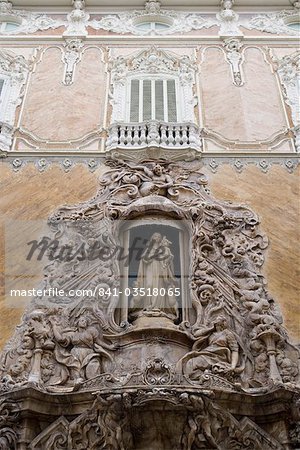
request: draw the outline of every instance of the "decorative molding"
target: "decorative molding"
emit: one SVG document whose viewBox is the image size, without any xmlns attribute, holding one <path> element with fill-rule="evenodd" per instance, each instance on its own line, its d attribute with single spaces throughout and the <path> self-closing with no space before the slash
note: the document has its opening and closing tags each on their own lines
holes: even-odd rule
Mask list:
<svg viewBox="0 0 300 450">
<path fill-rule="evenodd" d="M 83 44 L 82 40 L 78 38 L 72 39 L 66 39 L 62 56 L 62 60 L 65 65 L 63 81 L 64 85 L 70 85 L 74 82 L 74 78 L 76 66 L 81 60 Z"/>
<path fill-rule="evenodd" d="M 242 26 L 248 29 L 253 30 L 258 30 L 264 32 L 275 34 L 285 34 L 293 36 L 299 36 L 299 31 L 292 28 L 288 26 L 289 21 L 294 18 L 300 20 L 299 12 L 299 8 L 295 8 L 294 10 L 284 10 L 279 12 L 267 14 L 261 14 L 253 17 L 247 21 L 243 22 Z"/>
<path fill-rule="evenodd" d="M 293 130 L 295 137 L 295 143 L 297 151 L 300 152 L 300 105 L 299 101 L 300 95 L 300 51 L 296 51 L 296 52 L 290 55 L 285 56 L 280 59 L 272 58 L 275 63 L 275 70 L 277 71 L 283 90 L 284 98 L 286 103 L 290 106 L 291 110 L 292 118 L 294 126 Z"/>
<path fill-rule="evenodd" d="M 29 34 L 50 29 L 55 29 L 65 25 L 65 21 L 54 19 L 45 14 L 39 14 L 24 10 L 15 9 L 10 1 L 0 1 L 0 20 L 9 21 L 15 22 L 21 24 L 18 28 L 8 31 L 0 31 L 0 34 L 6 35 Z"/>
<path fill-rule="evenodd" d="M 4 86 L 0 101 L 0 150 L 10 150 L 14 131 L 16 108 L 21 104 L 24 93 L 24 88 L 29 72 L 32 68 L 31 63 L 25 60 L 25 58 L 12 52 L 4 50 L 0 50 L 0 78 L 4 78 Z"/>
<path fill-rule="evenodd" d="M 202 153 L 190 150 L 151 149 L 139 150 L 134 148 L 129 151 L 120 149 L 116 151 L 112 151 L 105 154 L 94 153 L 77 155 L 73 154 L 64 153 L 60 155 L 47 152 L 36 154 L 26 154 L 18 152 L 4 152 L 0 153 L 0 157 L 3 163 L 10 165 L 13 171 L 17 172 L 21 170 L 29 164 L 34 165 L 39 172 L 43 172 L 54 166 L 60 166 L 64 172 L 68 172 L 79 165 L 86 166 L 89 172 L 93 173 L 102 165 L 106 155 L 113 155 L 134 161 L 138 161 L 155 156 L 159 158 L 168 158 L 174 161 L 195 161 L 200 159 L 203 165 L 208 168 L 211 172 L 215 173 L 224 165 L 229 165 L 240 174 L 250 166 L 256 166 L 261 172 L 266 173 L 274 166 L 279 166 L 285 169 L 289 173 L 294 173 L 300 163 L 298 154 L 287 154 L 283 155 L 232 153 Z"/>
<path fill-rule="evenodd" d="M 221 0 L 221 10 L 216 16 L 220 26 L 219 36 L 224 39 L 232 36 L 237 37 L 241 37 L 244 35 L 239 28 L 239 15 L 233 10 L 234 0 Z"/>
<path fill-rule="evenodd" d="M 85 0 L 72 0 L 73 8 L 72 12 L 68 14 L 67 19 L 67 28 L 63 35 L 65 37 L 78 37 L 83 38 L 88 35 L 87 26 L 90 25 L 89 20 L 90 16 L 85 10 Z"/>
<path fill-rule="evenodd" d="M 233 80 L 234 85 L 240 87 L 244 85 L 244 79 L 243 72 L 242 68 L 243 58 L 242 50 L 243 46 L 240 40 L 235 38 L 230 38 L 225 40 L 223 45 L 225 49 L 226 53 L 226 58 L 231 68 L 231 72 Z"/>
<path fill-rule="evenodd" d="M 187 56 L 178 56 L 174 53 L 168 52 L 153 46 L 127 57 L 120 56 L 114 59 L 112 57 L 109 62 L 109 66 L 111 73 L 112 92 L 111 97 L 111 103 L 113 107 L 112 118 L 112 122 L 124 122 L 126 119 L 126 97 L 129 86 L 128 85 L 130 77 L 134 75 L 135 77 L 151 75 L 166 75 L 171 76 L 178 80 L 180 89 L 178 101 L 181 109 L 181 120 L 184 122 L 195 122 L 195 117 L 194 108 L 197 101 L 193 92 L 193 88 L 195 81 L 195 73 L 198 69 L 195 61 Z"/>
<path fill-rule="evenodd" d="M 161 2 L 154 0 L 150 0 L 145 3 L 145 10 L 137 10 L 127 13 L 122 13 L 114 15 L 107 15 L 98 20 L 94 19 L 90 21 L 88 25 L 97 30 L 102 29 L 120 34 L 130 33 L 136 35 L 167 35 L 188 32 L 192 30 L 199 30 L 205 28 L 209 28 L 217 24 L 217 22 L 211 19 L 205 18 L 198 14 L 193 14 L 163 9 L 161 7 Z M 143 22 L 154 22 L 156 21 L 165 24 L 166 28 L 163 29 L 157 28 L 147 30 L 139 28 L 137 25 Z"/>
</svg>

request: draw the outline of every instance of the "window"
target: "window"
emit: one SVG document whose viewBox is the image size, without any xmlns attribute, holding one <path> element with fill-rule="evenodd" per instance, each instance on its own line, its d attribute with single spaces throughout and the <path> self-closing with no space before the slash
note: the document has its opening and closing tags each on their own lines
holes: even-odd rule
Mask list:
<svg viewBox="0 0 300 450">
<path fill-rule="evenodd" d="M 13 31 L 19 27 L 20 25 L 19 23 L 10 21 L 3 21 L 5 22 L 0 22 L 0 32 L 9 32 Z"/>
<path fill-rule="evenodd" d="M 170 25 L 166 23 L 155 21 L 146 21 L 136 24 L 135 26 L 137 29 L 148 32 L 153 32 L 153 33 L 166 30 L 170 28 Z"/>
<path fill-rule="evenodd" d="M 178 122 L 177 99 L 177 88 L 175 79 L 142 78 L 144 79 L 131 79 L 130 84 L 130 93 L 129 122 L 143 122 L 151 120 L 155 120 L 167 122 Z"/>
<path fill-rule="evenodd" d="M 293 22 L 288 24 L 287 23 L 288 27 L 292 29 L 300 32 L 300 22 Z"/>
</svg>

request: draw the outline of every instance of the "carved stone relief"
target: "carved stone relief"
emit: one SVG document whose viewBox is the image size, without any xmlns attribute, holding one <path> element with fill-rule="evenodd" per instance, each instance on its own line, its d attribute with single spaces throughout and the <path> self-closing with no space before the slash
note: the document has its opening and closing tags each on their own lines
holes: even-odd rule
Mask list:
<svg viewBox="0 0 300 450">
<path fill-rule="evenodd" d="M 14 131 L 16 109 L 21 103 L 24 92 L 24 88 L 31 66 L 30 62 L 26 61 L 24 57 L 5 50 L 0 50 L 0 76 L 4 81 L 4 85 L 0 100 L 0 149 L 5 150 L 10 150 Z"/>
<path fill-rule="evenodd" d="M 231 67 L 231 71 L 233 80 L 233 83 L 237 86 L 243 86 L 244 82 L 242 67 L 243 60 L 242 49 L 243 46 L 239 39 L 229 38 L 231 39 L 226 39 L 224 43 L 224 47 L 226 52 L 226 57 Z"/>
<path fill-rule="evenodd" d="M 234 4 L 234 0 L 221 0 L 221 11 L 216 15 L 218 22 L 219 20 L 220 28 L 219 34 L 222 38 L 226 38 L 234 36 L 242 38 L 243 34 L 239 28 L 239 16 L 233 9 Z"/>
<path fill-rule="evenodd" d="M 217 24 L 215 20 L 208 18 L 204 18 L 200 15 L 174 11 L 161 8 L 161 3 L 156 0 L 150 0 L 145 3 L 145 9 L 133 11 L 129 13 L 122 13 L 115 15 L 104 15 L 100 20 L 92 19 L 88 25 L 97 30 L 102 29 L 122 34 L 129 33 L 136 35 L 166 35 L 178 33 L 182 33 L 205 28 L 209 28 Z M 164 27 L 141 27 L 138 25 L 144 22 L 150 23 L 155 21 L 163 24 Z"/>
<path fill-rule="evenodd" d="M 299 103 L 300 93 L 300 52 L 298 51 L 291 55 L 285 56 L 281 59 L 277 59 L 273 58 L 276 68 L 283 90 L 284 96 L 286 103 L 290 106 L 294 128 L 293 130 L 295 135 L 295 145 L 298 152 L 300 151 L 300 107 Z"/>
<path fill-rule="evenodd" d="M 65 85 L 70 85 L 74 82 L 75 69 L 77 64 L 80 60 L 82 51 L 83 43 L 81 39 L 75 38 L 77 39 L 67 39 L 65 44 L 62 58 L 65 65 L 65 69 L 64 74 L 63 81 Z"/>
<path fill-rule="evenodd" d="M 33 427 L 29 449 L 58 448 L 67 449 L 94 448 L 154 450 L 168 448 L 166 443 L 179 450 L 212 449 L 284 450 L 288 437 L 279 433 L 269 434 L 255 419 L 263 411 L 264 423 L 273 423 L 277 414 L 290 414 L 292 396 L 299 391 L 299 349 L 290 342 L 279 310 L 267 287 L 262 271 L 268 238 L 261 232 L 257 215 L 247 207 L 219 201 L 209 195 L 206 178 L 198 171 L 201 163 L 147 159 L 139 162 L 121 159 L 119 155 L 106 160 L 107 170 L 101 177 L 99 190 L 93 198 L 79 205 L 62 207 L 48 219 L 52 237 L 44 237 L 36 247 L 47 259 L 40 291 L 26 311 L 21 324 L 6 347 L 0 359 L 1 390 L 5 399 L 17 392 L 20 397 L 31 387 L 35 396 L 42 396 L 46 402 L 59 395 L 60 400 L 42 432 Z M 165 225 L 186 234 L 179 248 L 190 255 L 187 278 L 184 278 L 183 261 L 178 274 L 171 265 L 179 255 L 170 236 L 151 232 L 148 242 L 164 251 L 164 259 L 150 264 L 144 249 L 131 287 L 118 251 L 125 246 L 124 225 L 130 223 L 130 227 L 145 227 L 149 219 L 152 227 Z M 188 295 L 175 301 L 172 293 L 176 284 Z M 153 289 L 145 301 L 141 303 L 142 289 Z M 153 285 L 141 286 L 143 272 Z M 158 285 L 156 273 L 160 273 L 162 284 Z M 87 289 L 93 294 L 79 294 Z M 134 289 L 138 290 L 138 297 L 133 296 Z"/>
<path fill-rule="evenodd" d="M 68 37 L 82 37 L 80 38 L 87 37 L 88 33 L 86 28 L 88 24 L 90 16 L 85 10 L 85 0 L 72 0 L 73 6 L 73 10 L 68 14 L 67 19 L 67 29 L 62 35 Z"/>
<path fill-rule="evenodd" d="M 65 25 L 65 21 L 54 19 L 44 14 L 38 14 L 25 10 L 21 10 L 14 8 L 10 1 L 0 1 L 0 20 L 2 16 L 4 21 L 9 20 L 20 25 L 16 28 L 10 30 L 0 31 L 0 34 L 7 34 L 11 35 L 24 33 L 22 34 L 33 33 L 42 30 L 55 29 Z"/>
<path fill-rule="evenodd" d="M 258 30 L 264 32 L 275 34 L 286 34 L 294 36 L 299 36 L 299 31 L 287 26 L 291 19 L 299 20 L 299 8 L 295 6 L 294 10 L 285 10 L 274 13 L 266 14 L 261 14 L 253 17 L 248 21 L 243 22 L 242 26 L 248 29 L 253 30 Z"/>
</svg>

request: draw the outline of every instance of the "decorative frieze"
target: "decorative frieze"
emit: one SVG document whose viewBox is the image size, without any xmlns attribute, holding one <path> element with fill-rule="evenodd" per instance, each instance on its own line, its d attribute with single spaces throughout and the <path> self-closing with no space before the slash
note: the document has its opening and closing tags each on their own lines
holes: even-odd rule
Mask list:
<svg viewBox="0 0 300 450">
<path fill-rule="evenodd" d="M 31 69 L 31 65 L 23 56 L 4 50 L 0 50 L 0 79 L 3 79 L 3 87 L 0 99 L 0 149 L 5 150 L 9 150 L 11 146 L 14 130 L 16 109 L 21 103 L 24 92 L 24 88 L 29 72 Z"/>
<path fill-rule="evenodd" d="M 150 0 L 145 3 L 145 9 L 122 13 L 114 15 L 106 15 L 99 19 L 94 19 L 89 22 L 89 26 L 97 30 L 102 29 L 122 34 L 129 33 L 136 35 L 167 35 L 188 32 L 192 30 L 199 30 L 205 28 L 210 28 L 218 23 L 210 18 L 205 18 L 198 14 L 194 14 L 165 9 L 161 8 L 161 3 L 156 0 Z M 141 24 L 147 24 L 144 26 Z"/>
<path fill-rule="evenodd" d="M 275 34 L 281 34 L 295 36 L 299 36 L 299 30 L 294 29 L 288 26 L 288 23 L 299 22 L 300 18 L 298 6 L 293 10 L 283 10 L 275 13 L 255 15 L 248 21 L 243 22 L 242 25 L 244 27 L 251 30 L 258 30 L 264 32 Z"/>
</svg>

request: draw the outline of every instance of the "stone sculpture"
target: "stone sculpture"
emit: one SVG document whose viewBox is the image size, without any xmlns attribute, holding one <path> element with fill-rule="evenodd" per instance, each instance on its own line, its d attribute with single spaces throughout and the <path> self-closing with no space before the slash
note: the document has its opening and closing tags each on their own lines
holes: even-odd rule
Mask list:
<svg viewBox="0 0 300 450">
<path fill-rule="evenodd" d="M 35 298 L 24 315 L 22 322 L 1 356 L 0 369 L 2 400 L 10 405 L 6 413 L 0 412 L 0 440 L 5 430 L 5 448 L 21 449 L 21 434 L 26 427 L 25 441 L 29 449 L 62 449 L 97 448 L 115 450 L 154 450 L 172 448 L 180 450 L 221 449 L 283 450 L 295 448 L 299 415 L 297 404 L 299 396 L 299 350 L 289 339 L 279 310 L 269 292 L 261 270 L 269 240 L 260 232 L 258 216 L 247 207 L 218 201 L 209 194 L 205 177 L 199 171 L 200 163 L 147 159 L 137 162 L 113 154 L 106 162 L 107 170 L 101 178 L 99 191 L 91 200 L 73 207 L 62 207 L 48 219 L 53 238 L 44 239 L 38 249 L 47 259 L 43 284 L 46 294 Z M 123 224 L 135 219 L 139 227 L 145 217 L 172 227 L 175 219 L 184 238 L 181 242 L 181 267 L 188 266 L 188 277 L 174 275 L 173 264 L 175 256 L 169 236 L 158 232 L 150 234 L 150 252 L 161 246 L 164 252 L 164 259 L 147 263 L 145 249 L 135 279 L 137 289 L 150 287 L 149 298 L 124 296 L 125 289 L 130 287 L 118 255 L 125 240 L 123 234 Z M 173 287 L 177 284 L 181 291 L 180 303 L 171 295 L 157 296 L 152 289 Z M 88 289 L 91 294 L 68 296 L 67 292 Z M 67 294 L 58 298 L 54 288 L 61 288 Z M 184 258 L 189 253 L 190 263 Z M 41 407 L 44 415 L 39 418 Z"/>
</svg>

